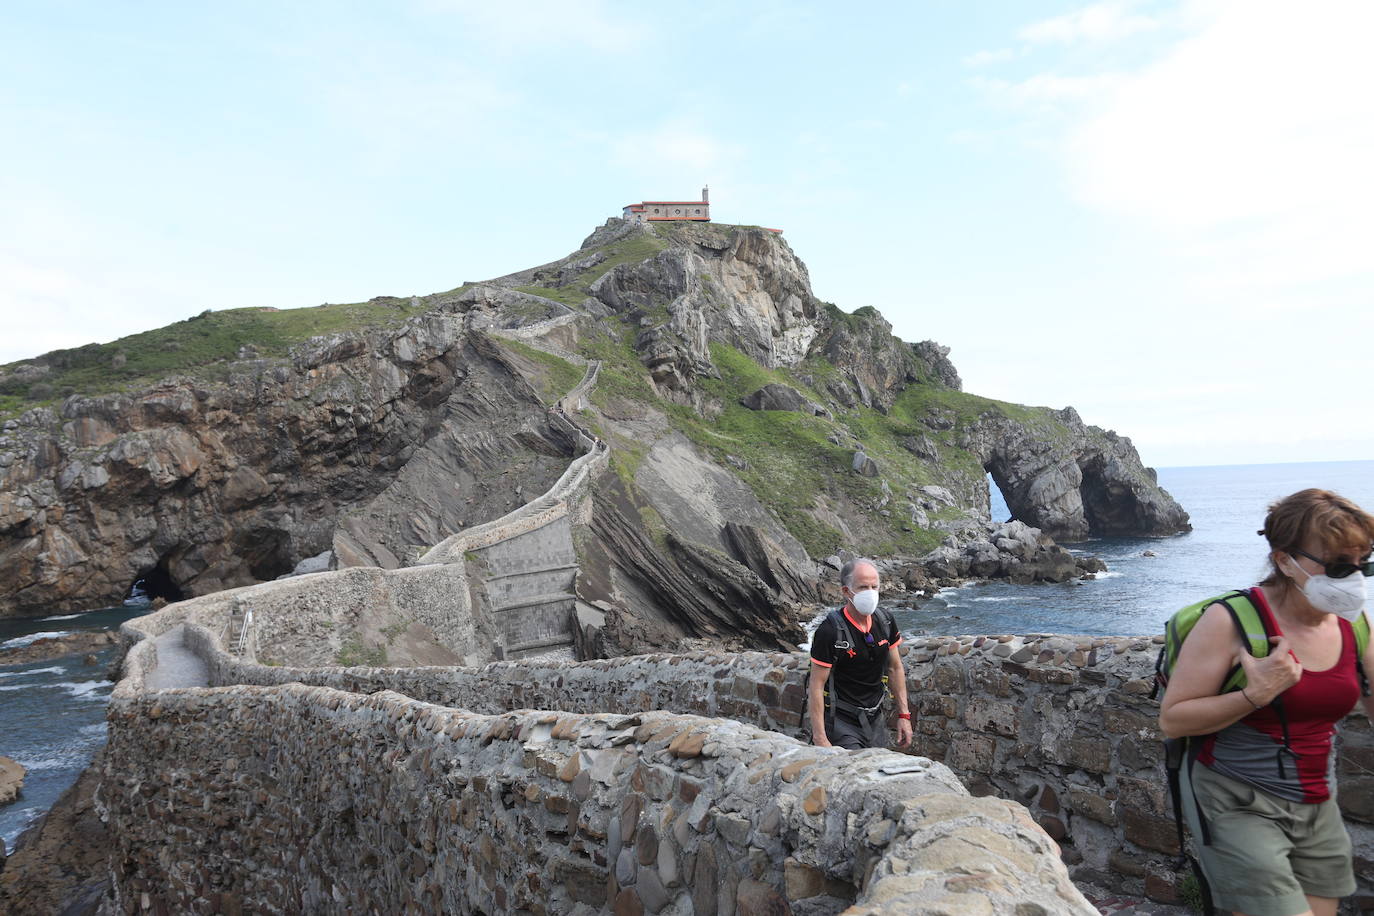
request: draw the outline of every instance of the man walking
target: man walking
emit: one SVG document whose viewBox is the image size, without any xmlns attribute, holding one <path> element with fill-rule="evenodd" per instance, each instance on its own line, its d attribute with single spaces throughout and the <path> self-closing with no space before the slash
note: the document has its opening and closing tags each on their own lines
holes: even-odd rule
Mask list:
<svg viewBox="0 0 1374 916">
<path fill-rule="evenodd" d="M 821 747 L 838 746 L 850 749 L 887 746 L 887 732 L 881 705 L 890 687 L 896 703 L 898 747 L 906 747 L 912 740 L 911 717 L 908 706 L 904 668 L 898 648 L 902 638 L 889 612 L 878 610 L 879 576 L 876 566 L 867 559 L 855 559 L 844 565 L 839 577 L 846 604 L 826 617 L 814 633 L 811 645 L 811 667 L 808 694 L 808 711 L 814 744 Z"/>
</svg>

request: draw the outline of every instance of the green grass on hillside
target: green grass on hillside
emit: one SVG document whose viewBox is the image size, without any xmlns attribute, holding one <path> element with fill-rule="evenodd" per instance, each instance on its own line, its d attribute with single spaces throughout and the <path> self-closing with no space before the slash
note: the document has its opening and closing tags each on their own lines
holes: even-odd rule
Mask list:
<svg viewBox="0 0 1374 916">
<path fill-rule="evenodd" d="M 494 338 L 500 346 L 509 348 L 541 366 L 543 370 L 540 378 L 536 380 L 535 385 L 546 405 L 551 405 L 570 391 L 581 379 L 586 372 L 583 368 L 560 357 L 535 348 L 524 343 L 506 338 Z"/>
<path fill-rule="evenodd" d="M 676 428 L 719 463 L 726 464 L 728 455 L 744 460 L 748 466 L 735 472 L 813 556 L 824 556 L 843 546 L 857 546 L 875 553 L 921 553 L 939 544 L 944 532 L 921 530 L 906 531 L 905 487 L 941 482 L 939 471 L 902 446 L 905 437 L 930 437 L 940 453 L 939 467 L 976 480 L 984 473 L 976 458 L 956 444 L 959 428 L 991 413 L 1038 425 L 1048 438 L 1068 433 L 1049 410 L 1013 404 L 920 383 L 905 388 L 887 414 L 863 407 L 839 411 L 834 420 L 785 411 L 753 411 L 741 406 L 739 399 L 774 381 L 791 386 L 822 405 L 829 400 L 800 380 L 803 375 L 822 382 L 840 371 L 822 358 L 813 357 L 795 371 L 767 369 L 733 347 L 714 343 L 710 351 L 721 378 L 696 380 L 722 407 L 720 415 L 708 421 L 688 407 L 659 400 L 633 347 L 634 330 L 626 328 L 618 335 L 584 340 L 584 354 L 603 360 L 599 383 L 591 397 L 602 408 L 618 398 L 642 403 L 665 413 Z M 862 545 L 845 545 L 839 532 L 815 518 L 811 511 L 821 497 L 833 505 L 874 506 L 880 497 L 883 478 L 892 489 L 891 516 L 885 518 L 865 508 L 866 520 L 886 530 L 883 541 Z M 828 441 L 836 427 L 845 428 L 880 465 L 881 478 L 866 478 L 852 472 L 853 447 Z M 951 412 L 957 426 L 952 431 L 934 432 L 920 420 L 939 408 Z M 624 455 L 618 447 L 616 471 L 630 481 L 645 451 L 639 447 Z M 934 514 L 933 520 L 955 517 L 959 511 L 951 507 Z"/>
<path fill-rule="evenodd" d="M 173 324 L 106 343 L 55 351 L 23 362 L 37 362 L 49 365 L 49 374 L 30 383 L 11 378 L 0 385 L 0 412 L 11 414 L 73 394 L 96 394 L 128 389 L 175 374 L 215 375 L 214 366 L 235 360 L 241 347 L 251 345 L 262 358 L 284 357 L 291 346 L 310 337 L 371 326 L 393 325 L 429 307 L 425 300 L 390 299 L 285 310 L 246 308 L 207 312 Z M 16 362 L 0 368 L 9 371 Z"/>
<path fill-rule="evenodd" d="M 579 306 L 589 294 L 590 285 L 609 271 L 622 264 L 637 263 L 650 259 L 667 248 L 667 243 L 656 237 L 639 235 L 632 238 L 612 243 L 599 249 L 608 255 L 604 260 L 577 275 L 568 283 L 559 287 L 528 286 L 516 287 L 520 291 L 550 299 L 574 307 Z"/>
</svg>

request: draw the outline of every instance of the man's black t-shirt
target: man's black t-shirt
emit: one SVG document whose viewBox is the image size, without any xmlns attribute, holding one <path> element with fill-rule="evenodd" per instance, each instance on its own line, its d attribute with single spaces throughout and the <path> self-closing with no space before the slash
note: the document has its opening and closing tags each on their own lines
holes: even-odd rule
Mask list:
<svg viewBox="0 0 1374 916">
<path fill-rule="evenodd" d="M 863 707 L 873 707 L 880 703 L 884 695 L 883 677 L 887 667 L 890 647 L 901 644 L 901 636 L 890 614 L 875 614 L 866 620 L 859 614 L 850 615 L 846 607 L 840 611 L 849 625 L 836 627 L 836 614 L 829 614 L 812 636 L 811 655 L 814 662 L 831 669 L 827 685 L 841 701 Z M 886 632 L 879 632 L 876 622 L 881 615 L 886 624 Z M 860 623 L 869 627 L 870 632 L 865 634 Z"/>
</svg>

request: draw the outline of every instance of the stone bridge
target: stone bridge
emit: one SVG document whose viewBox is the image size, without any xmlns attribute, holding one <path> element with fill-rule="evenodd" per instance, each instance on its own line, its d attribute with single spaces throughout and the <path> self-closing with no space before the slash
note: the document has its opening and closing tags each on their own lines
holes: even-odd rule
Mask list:
<svg viewBox="0 0 1374 916">
<path fill-rule="evenodd" d="M 268 583 L 183 602 L 124 625 L 130 651 L 109 708 L 109 744 L 99 802 L 111 830 L 114 892 L 124 912 L 716 913 L 1094 914 L 1068 875 L 1168 898 L 1177 880 L 1147 679 L 1154 648 L 1149 638 L 969 637 L 917 641 L 905 651 L 917 728 L 915 754 L 814 748 L 803 737 L 805 654 L 656 655 L 578 662 L 568 660 L 573 522 L 589 483 L 609 459 L 605 448 L 566 416 L 595 380 L 595 363 L 551 419 L 579 430 L 583 452 L 549 491 L 508 516 L 449 537 L 409 569 L 355 568 Z M 401 668 L 338 663 L 341 636 L 365 619 L 385 631 L 419 628 L 463 665 Z M 205 686 L 159 689 L 158 649 L 191 655 Z M 1366 728 L 1343 750 L 1343 768 L 1374 755 Z M 1367 818 L 1368 787 L 1352 796 L 1342 792 L 1348 816 Z M 493 643 L 511 660 L 480 665 Z M 285 647 L 296 665 L 268 664 Z"/>
</svg>

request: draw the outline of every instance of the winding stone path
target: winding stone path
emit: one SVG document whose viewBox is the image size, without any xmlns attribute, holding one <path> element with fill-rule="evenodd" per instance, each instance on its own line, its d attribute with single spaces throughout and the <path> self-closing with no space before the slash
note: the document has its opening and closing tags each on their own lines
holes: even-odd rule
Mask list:
<svg viewBox="0 0 1374 916">
<path fill-rule="evenodd" d="M 209 676 L 207 664 L 186 646 L 184 640 L 184 625 L 178 625 L 155 639 L 157 666 L 145 677 L 145 689 L 152 690 L 186 687 L 209 686 Z"/>
</svg>

